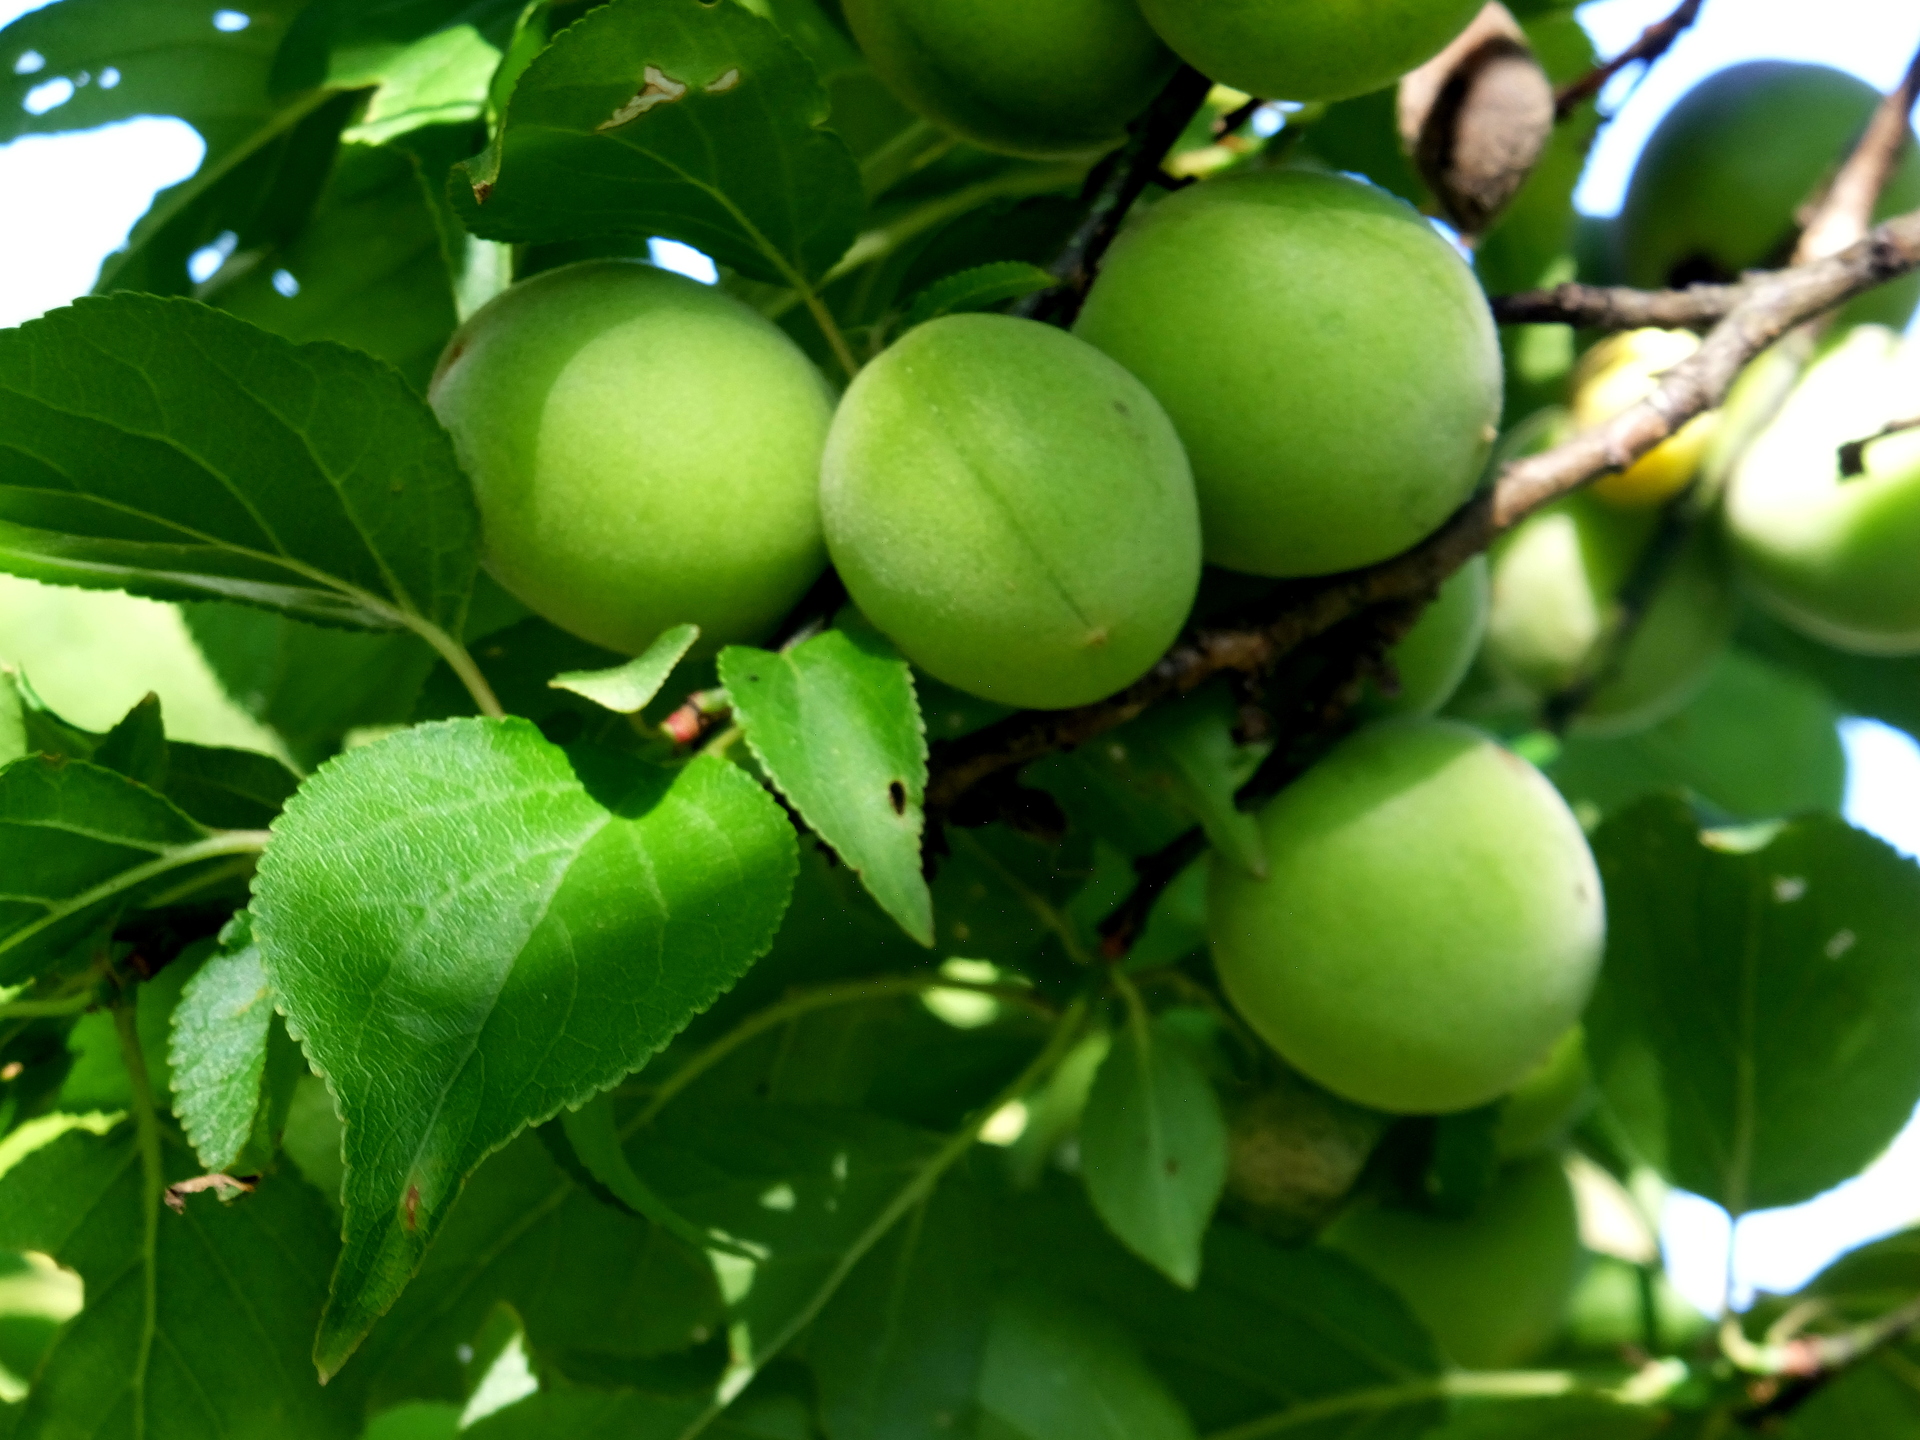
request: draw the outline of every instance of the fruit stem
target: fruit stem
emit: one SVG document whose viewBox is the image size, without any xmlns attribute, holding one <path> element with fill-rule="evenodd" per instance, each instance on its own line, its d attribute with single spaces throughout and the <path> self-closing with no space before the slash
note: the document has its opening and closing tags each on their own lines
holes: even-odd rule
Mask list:
<svg viewBox="0 0 1920 1440">
<path fill-rule="evenodd" d="M 805 304 L 838 362 L 850 380 L 857 376 L 861 368 L 830 310 L 812 287 L 805 287 L 800 293 Z"/>
</svg>

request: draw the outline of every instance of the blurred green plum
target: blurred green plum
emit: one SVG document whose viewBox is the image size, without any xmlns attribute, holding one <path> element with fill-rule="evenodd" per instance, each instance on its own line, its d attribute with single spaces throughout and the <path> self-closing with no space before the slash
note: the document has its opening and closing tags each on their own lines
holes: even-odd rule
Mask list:
<svg viewBox="0 0 1920 1440">
<path fill-rule="evenodd" d="M 805 354 L 772 323 L 723 292 L 648 265 L 615 260 L 566 265 L 515 285 L 480 309 L 455 333 L 432 379 L 429 396 L 473 485 L 481 517 L 484 561 L 499 584 L 540 615 L 578 636 L 623 653 L 636 654 L 667 628 L 687 621 L 702 627 L 701 651 L 764 638 L 826 566 L 818 505 L 819 466 L 832 411 L 832 393 Z"/>
<path fill-rule="evenodd" d="M 1133 0 L 844 0 L 845 17 L 875 72 L 908 107 L 987 150 L 1034 157 L 1067 157 L 1101 152 L 1120 143 L 1127 123 L 1149 103 L 1173 73 L 1178 62 L 1153 33 Z"/>
<path fill-rule="evenodd" d="M 1433 531 L 1472 494 L 1487 459 L 1502 401 L 1501 356 L 1486 300 L 1466 263 L 1412 208 L 1385 192 L 1347 177 L 1296 171 L 1235 174 L 1181 191 L 1158 205 L 1116 244 L 1091 291 L 1075 331 L 1139 376 L 1171 414 L 1192 461 L 1209 561 L 1233 570 L 1274 577 L 1321 575 L 1367 565 L 1407 549 Z"/>
<path fill-rule="evenodd" d="M 1481 0 L 1141 0 L 1147 19 L 1179 56 L 1221 84 L 1274 100 L 1327 101 L 1363 94 L 1384 87 L 1437 54 L 1482 9 Z"/>
<path fill-rule="evenodd" d="M 1269 863 L 1264 880 L 1228 864 L 1212 867 L 1209 926 L 1218 976 L 1240 1015 L 1283 1059 L 1321 1086 L 1360 1104 L 1396 1113 L 1448 1113 L 1483 1105 L 1521 1084 L 1581 1015 L 1597 974 L 1605 934 L 1601 881 L 1579 824 L 1550 783 L 1534 767 L 1473 729 L 1445 720 L 1397 720 L 1374 725 L 1345 741 L 1265 807 L 1259 817 Z"/>
<path fill-rule="evenodd" d="M 1787 263 L 1798 239 L 1804 206 L 1820 196 L 1882 98 L 1871 85 L 1843 71 L 1818 64 L 1763 60 L 1734 65 L 1706 77 L 1667 112 L 1640 154 L 1623 203 L 1616 237 L 1625 284 L 1656 288 L 1737 279 L 1744 271 Z M 1920 297 L 1920 276 L 1879 288 L 1848 307 L 1842 319 L 1904 325 Z M 1876 219 L 1920 208 L 1920 153 L 1910 144 L 1880 198 Z"/>
<path fill-rule="evenodd" d="M 981 698 L 1021 707 L 1066 708 L 1104 698 L 1142 676 L 1175 640 L 1192 606 L 1200 578 L 1200 528 L 1190 469 L 1173 426 L 1151 394 L 1119 365 L 1064 330 L 1000 315 L 955 315 L 916 327 L 865 368 L 841 402 L 827 445 L 821 492 L 828 547 L 855 603 L 910 659 L 941 681 Z"/>
<path fill-rule="evenodd" d="M 1836 648 L 1868 655 L 1920 655 L 1920 427 L 1880 436 L 1885 427 L 1913 419 L 1920 408 L 1920 350 L 1882 327 L 1860 326 L 1814 364 L 1735 469 L 1723 510 L 1739 573 L 1751 594 L 1796 629 Z M 1846 474 L 1841 449 L 1858 441 L 1857 474 Z"/>
<path fill-rule="evenodd" d="M 1398 692 L 1389 696 L 1370 681 L 1358 707 L 1362 716 L 1377 717 L 1432 715 L 1445 705 L 1462 683 L 1483 641 L 1490 607 L 1490 582 L 1486 557 L 1475 556 L 1443 585 L 1411 629 L 1389 653 L 1388 660 L 1398 680 Z"/>
<path fill-rule="evenodd" d="M 1371 1197 L 1358 1200 L 1321 1235 L 1322 1243 L 1349 1256 L 1399 1293 L 1449 1358 L 1468 1369 L 1499 1369 L 1523 1363 L 1543 1350 L 1558 1329 L 1583 1267 L 1577 1211 L 1571 1184 L 1557 1158 L 1546 1157 L 1516 1164 L 1502 1173 L 1474 1213 L 1463 1218 L 1446 1218 L 1393 1207 Z"/>
</svg>

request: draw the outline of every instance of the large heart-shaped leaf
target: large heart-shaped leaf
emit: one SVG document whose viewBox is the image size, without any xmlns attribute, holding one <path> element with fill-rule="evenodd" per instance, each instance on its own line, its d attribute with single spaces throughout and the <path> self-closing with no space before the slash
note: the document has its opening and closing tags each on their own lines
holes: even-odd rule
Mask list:
<svg viewBox="0 0 1920 1440">
<path fill-rule="evenodd" d="M 738 768 L 710 757 L 672 771 L 604 752 L 564 753 L 525 721 L 458 720 L 420 727 L 330 761 L 288 805 L 255 885 L 255 933 L 291 1027 L 331 1086 L 345 1122 L 345 1246 L 315 1350 L 322 1372 L 334 1373 L 409 1280 L 468 1173 L 521 1129 L 585 1100 L 643 1063 L 763 954 L 781 920 L 797 863 L 793 831 L 775 802 Z"/>
<path fill-rule="evenodd" d="M 721 653 L 719 669 L 751 748 L 803 819 L 859 874 L 868 891 L 920 944 L 933 944 L 932 901 L 919 856 L 928 755 L 925 731 L 908 666 L 883 636 L 865 627 L 827 632 L 782 654 L 732 646 Z"/>
<path fill-rule="evenodd" d="M 757 279 L 802 288 L 837 262 L 852 240 L 865 203 L 858 167 L 840 137 L 819 127 L 827 116 L 828 98 L 816 72 L 790 40 L 743 5 L 695 0 L 612 0 L 561 32 L 520 78 L 492 147 L 454 172 L 456 204 L 473 234 L 501 241 L 530 242 L 617 235 L 674 237 Z"/>
<path fill-rule="evenodd" d="M 1608 896 L 1608 948 L 1602 979 L 1587 1020 L 1589 1052 L 1608 1101 L 1648 1160 L 1681 1186 L 1714 1200 L 1733 1213 L 1800 1202 L 1856 1174 L 1902 1129 L 1920 1096 L 1920 869 L 1883 843 L 1833 817 L 1807 817 L 1772 831 L 1703 833 L 1680 801 L 1654 798 L 1628 809 L 1599 829 L 1593 842 Z"/>
<path fill-rule="evenodd" d="M 457 635 L 476 572 L 477 514 L 444 430 L 393 370 L 365 355 L 331 344 L 296 345 L 194 302 L 125 294 L 83 301 L 0 336 L 0 569 L 63 583 L 132 590 L 162 598 L 237 598 L 339 623 Z"/>
</svg>

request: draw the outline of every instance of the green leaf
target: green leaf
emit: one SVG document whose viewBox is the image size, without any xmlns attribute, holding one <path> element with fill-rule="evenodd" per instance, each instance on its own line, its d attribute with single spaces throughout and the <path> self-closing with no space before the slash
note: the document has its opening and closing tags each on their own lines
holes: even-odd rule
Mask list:
<svg viewBox="0 0 1920 1440">
<path fill-rule="evenodd" d="M 181 607 L 190 634 L 224 689 L 237 704 L 280 736 L 296 761 L 309 769 L 338 751 L 347 733 L 357 728 L 399 724 L 409 719 L 436 658 L 430 646 L 410 632 L 368 633 L 317 626 L 244 605 L 194 604 Z"/>
<path fill-rule="evenodd" d="M 423 1402 L 393 1407 L 376 1415 L 370 1421 L 362 1440 L 457 1440 L 460 1430 L 461 1408 L 452 1405 Z"/>
<path fill-rule="evenodd" d="M 920 848 L 928 756 L 926 736 L 908 666 L 882 636 L 865 629 L 828 631 L 782 654 L 735 646 L 721 652 L 719 672 L 753 752 L 800 815 L 858 873 L 870 893 L 920 944 L 933 944 L 932 900 L 921 866 Z"/>
<path fill-rule="evenodd" d="M 469 1172 L 521 1129 L 580 1103 L 637 1067 L 734 981 L 769 944 L 786 904 L 796 863 L 793 833 L 780 809 L 745 773 L 713 757 L 671 772 L 609 753 L 559 751 L 528 722 L 464 720 L 421 727 L 345 754 L 312 776 L 278 823 L 255 885 L 254 928 L 290 1027 L 332 1087 L 345 1121 L 347 1239 L 315 1353 L 323 1373 L 334 1373 L 404 1287 Z"/>
<path fill-rule="evenodd" d="M 1838 812 L 1844 798 L 1847 764 L 1837 727 L 1840 716 L 1830 698 L 1812 680 L 1737 649 L 1728 649 L 1717 662 L 1705 687 L 1684 710 L 1647 730 L 1611 741 L 1570 736 L 1548 772 L 1572 804 L 1598 818 L 1658 790 L 1686 788 L 1720 813 L 1735 820 L 1771 819 L 1812 811 Z"/>
<path fill-rule="evenodd" d="M 175 1112 L 204 1169 L 210 1173 L 228 1172 L 252 1135 L 261 1101 L 274 1009 L 273 993 L 258 946 L 247 933 L 234 937 L 240 944 L 216 952 L 187 983 L 173 1012 L 169 1052 Z"/>
<path fill-rule="evenodd" d="M 650 1383 L 704 1395 L 717 1378 L 725 1349 L 711 1360 L 693 1348 L 723 1326 L 722 1304 L 709 1258 L 646 1222 L 599 1202 L 561 1173 L 537 1138 L 525 1135 L 485 1162 L 464 1190 L 413 1283 L 371 1333 L 343 1379 L 364 1370 L 378 1404 L 407 1399 L 465 1400 L 467 1380 L 457 1350 L 473 1343 L 498 1305 L 510 1306 L 524 1327 L 527 1347 L 542 1364 L 614 1383 Z"/>
<path fill-rule="evenodd" d="M 123 775 L 149 788 L 164 792 L 169 766 L 169 748 L 165 733 L 159 696 L 150 692 L 99 742 L 91 757 L 94 763 Z"/>
<path fill-rule="evenodd" d="M 85 300 L 0 336 L 0 567 L 38 578 L 180 598 L 226 596 L 339 623 L 457 635 L 477 569 L 475 508 L 444 431 L 391 368 L 333 345 L 297 346 L 193 302 L 121 295 Z"/>
<path fill-rule="evenodd" d="M 1095 1310 L 1037 1289 L 1022 1289 L 1001 1299 L 994 1310 L 979 1391 L 980 1402 L 989 1419 L 982 1436 L 1024 1440 L 1190 1440 L 1196 1433 L 1191 1420 L 1161 1380 L 1144 1363 L 1135 1344 L 1118 1325 Z"/>
<path fill-rule="evenodd" d="M 206 830 L 158 794 L 110 770 L 86 763 L 31 755 L 0 769 L 0 932 L 0 984 L 15 984 L 82 940 L 90 929 L 115 911 L 162 892 L 177 900 L 231 874 L 235 858 L 258 852 L 260 839 L 248 833 L 216 834 Z"/>
<path fill-rule="evenodd" d="M 1235 796 L 1266 751 L 1237 745 L 1231 733 L 1238 719 L 1236 703 L 1224 685 L 1207 687 L 1173 704 L 1159 706 L 1117 732 L 1112 742 L 1125 747 L 1138 783 L 1164 786 L 1171 799 L 1201 824 L 1212 847 L 1258 877 L 1267 873 L 1264 845 L 1254 816 L 1237 808 Z"/>
<path fill-rule="evenodd" d="M 201 1440 L 210 1435 L 269 1435 L 288 1440 L 347 1440 L 358 1433 L 354 1386 L 320 1386 L 304 1355 L 321 1305 L 335 1244 L 324 1205 L 296 1179 L 269 1176 L 252 1195 L 224 1206 L 208 1196 L 190 1197 L 182 1214 L 159 1213 L 154 1247 L 155 1304 L 151 1331 L 144 1321 L 143 1206 L 159 1202 L 142 1194 L 142 1167 L 130 1124 L 101 1137 L 72 1131 L 18 1163 L 0 1186 L 0 1247 L 43 1251 L 81 1274 L 86 1290 L 86 1308 L 62 1333 L 38 1374 L 14 1434 L 25 1440 L 61 1440 L 74 1436 L 145 1435 L 148 1440 Z M 175 1180 L 195 1174 L 191 1155 L 169 1147 L 163 1174 Z"/>
<path fill-rule="evenodd" d="M 1920 1361 L 1920 1339 L 1909 1330 L 1835 1375 L 1790 1415 L 1781 1433 L 1790 1440 L 1849 1440 L 1855 1436 L 1907 1435 L 1920 1426 L 1920 1394 L 1912 1384 L 1913 1366 Z M 1837 1333 L 1858 1325 L 1872 1323 L 1910 1303 L 1920 1288 L 1920 1231 L 1906 1230 L 1862 1247 L 1836 1260 L 1793 1299 L 1819 1307 L 1807 1328 L 1814 1333 Z M 1762 1310 L 1767 1319 L 1785 1307 L 1785 1301 Z"/>
<path fill-rule="evenodd" d="M 1079 1187 L 1061 1182 L 1040 1193 L 996 1206 L 1003 1269 L 1023 1282 L 1083 1302 L 1120 1322 L 1206 1434 L 1263 1421 L 1298 1440 L 1334 1440 L 1364 1431 L 1368 1440 L 1413 1440 L 1439 1419 L 1442 1409 L 1428 1386 L 1441 1369 L 1432 1341 L 1396 1294 L 1342 1256 L 1314 1247 L 1280 1248 L 1236 1227 L 1212 1227 L 1199 1286 L 1183 1290 L 1120 1247 L 1098 1222 Z M 1362 1392 L 1396 1399 L 1314 1421 L 1312 1414 Z"/>
<path fill-rule="evenodd" d="M 674 627 L 662 633 L 642 654 L 618 667 L 593 671 L 568 671 L 554 676 L 548 685 L 578 694 L 607 709 L 624 714 L 639 714 L 659 693 L 675 667 L 699 637 L 699 627 L 691 624 Z"/>
<path fill-rule="evenodd" d="M 168 748 L 168 763 L 163 792 L 182 809 L 208 826 L 224 829 L 265 829 L 295 790 L 299 780 L 278 759 L 252 751 L 172 742 Z"/>
<path fill-rule="evenodd" d="M 1119 1031 L 1097 1075 L 1081 1120 L 1080 1143 L 1083 1171 L 1094 1206 L 1116 1237 L 1178 1284 L 1191 1289 L 1199 1279 L 1203 1239 L 1226 1180 L 1228 1128 L 1219 1101 L 1204 1071 L 1175 1038 L 1138 1015 Z"/>
<path fill-rule="evenodd" d="M 1809 817 L 1772 830 L 1699 833 L 1688 810 L 1676 800 L 1646 800 L 1608 822 L 1593 838 L 1608 897 L 1610 935 L 1600 986 L 1586 1022 L 1589 1052 L 1604 1093 L 1644 1156 L 1675 1183 L 1719 1203 L 1736 1216 L 1760 1208 L 1798 1203 L 1857 1173 L 1902 1128 L 1920 1097 L 1920 870 L 1882 842 L 1831 817 Z"/>
<path fill-rule="evenodd" d="M 557 1391 L 538 1394 L 485 1418 L 462 1433 L 472 1440 L 551 1440 L 562 1435 L 568 1440 L 680 1440 L 703 1415 L 704 1403 L 643 1394 L 582 1391 Z M 795 1398 L 782 1396 L 763 1400 L 748 1395 L 711 1424 L 702 1424 L 696 1433 L 714 1440 L 815 1440 L 806 1407 Z"/>
<path fill-rule="evenodd" d="M 350 143 L 342 147 L 305 223 L 284 241 L 238 251 L 199 293 L 199 298 L 296 343 L 331 340 L 387 360 L 422 394 L 457 321 L 454 288 L 432 195 L 443 175 L 427 175 L 420 160 L 402 149 Z"/>
<path fill-rule="evenodd" d="M 783 34 L 742 6 L 687 0 L 613 0 L 562 31 L 521 76 L 491 148 L 455 171 L 455 204 L 473 234 L 514 243 L 660 234 L 693 245 L 752 278 L 802 289 L 832 266 L 851 244 L 865 202 L 858 167 L 839 136 L 819 128 L 827 114 L 827 95 L 814 69 Z"/>
<path fill-rule="evenodd" d="M 1738 636 L 1741 645 L 1822 685 L 1844 713 L 1875 719 L 1920 738 L 1920 657 L 1873 657 L 1850 654 L 1830 648 L 1769 617 L 1756 606 L 1748 606 Z"/>
<path fill-rule="evenodd" d="M 1004 261 L 980 266 L 943 278 L 920 292 L 909 306 L 903 328 L 910 328 L 947 314 L 982 310 L 1050 288 L 1056 283 L 1055 277 L 1041 267 L 1022 261 Z"/>
<path fill-rule="evenodd" d="M 602 1093 L 577 1110 L 563 1112 L 557 1120 L 572 1158 L 595 1185 L 632 1214 L 646 1219 L 695 1249 L 709 1249 L 751 1260 L 756 1257 L 722 1236 L 704 1231 L 679 1215 L 637 1176 L 622 1149 L 612 1096 Z"/>
<path fill-rule="evenodd" d="M 855 1267 L 809 1331 L 806 1353 L 817 1382 L 826 1430 L 836 1440 L 942 1440 L 968 1431 L 984 1355 L 991 1304 L 990 1265 L 975 1192 L 950 1180 Z"/>
<path fill-rule="evenodd" d="M 1568 1397 L 1485 1400 L 1458 1404 L 1448 1423 L 1429 1432 L 1428 1440 L 1649 1440 L 1652 1436 L 1669 1433 L 1668 1418 L 1656 1410 L 1599 1398 Z"/>
</svg>

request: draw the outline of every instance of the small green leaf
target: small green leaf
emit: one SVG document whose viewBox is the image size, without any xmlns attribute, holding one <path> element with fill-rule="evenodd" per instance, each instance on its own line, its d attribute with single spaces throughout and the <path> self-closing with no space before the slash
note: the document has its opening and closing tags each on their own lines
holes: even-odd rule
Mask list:
<svg viewBox="0 0 1920 1440">
<path fill-rule="evenodd" d="M 1037 1289 L 1022 1289 L 1001 1299 L 994 1309 L 979 1390 L 980 1403 L 992 1423 L 982 1433 L 1026 1440 L 1193 1440 L 1193 1423 L 1162 1381 L 1147 1366 L 1133 1341 L 1113 1321 L 1096 1310 Z"/>
<path fill-rule="evenodd" d="M 31 755 L 0 769 L 0 930 L 0 984 L 15 984 L 74 944 L 105 917 L 163 886 L 174 900 L 190 895 L 197 886 L 227 875 L 235 857 L 257 852 L 260 842 L 247 834 L 223 835 L 208 831 L 158 794 L 110 770 L 86 763 Z"/>
<path fill-rule="evenodd" d="M 93 763 L 121 774 L 145 786 L 164 793 L 169 767 L 169 747 L 165 734 L 159 697 L 150 691 L 99 743 L 91 758 Z"/>
<path fill-rule="evenodd" d="M 1857 1173 L 1903 1127 L 1920 1097 L 1920 869 L 1882 842 L 1831 817 L 1808 817 L 1774 829 L 1701 834 L 1683 803 L 1652 798 L 1614 817 L 1593 838 L 1608 898 L 1609 938 L 1601 982 L 1586 1022 L 1589 1050 L 1601 1088 L 1644 1156 L 1675 1183 L 1717 1202 L 1734 1214 L 1802 1201 Z"/>
<path fill-rule="evenodd" d="M 793 831 L 778 807 L 743 771 L 711 756 L 672 772 L 607 752 L 561 752 L 524 719 L 430 724 L 346 753 L 312 776 L 281 817 L 255 883 L 254 929 L 290 1027 L 333 1089 L 345 1121 L 347 1241 L 315 1352 L 323 1373 L 333 1374 L 406 1285 L 468 1173 L 521 1129 L 580 1103 L 637 1067 L 736 980 L 768 946 L 787 902 L 796 863 Z"/>
<path fill-rule="evenodd" d="M 820 127 L 827 117 L 827 93 L 812 66 L 778 29 L 743 6 L 688 0 L 612 0 L 561 31 L 519 78 L 493 146 L 455 171 L 455 205 L 473 234 L 500 241 L 537 242 L 608 236 L 670 236 L 755 279 L 802 288 L 833 265 L 851 244 L 865 201 L 857 164 L 839 136 Z"/>
<path fill-rule="evenodd" d="M 751 1260 L 755 1255 L 723 1237 L 701 1229 L 672 1210 L 633 1170 L 621 1146 L 611 1095 L 601 1094 L 578 1109 L 563 1112 L 558 1121 L 573 1156 L 593 1180 L 631 1213 L 647 1220 L 696 1249 L 713 1250 Z"/>
<path fill-rule="evenodd" d="M 657 696 L 674 669 L 699 637 L 699 627 L 691 624 L 673 627 L 659 636 L 641 655 L 619 667 L 595 671 L 567 671 L 549 681 L 550 686 L 578 694 L 609 710 L 625 714 L 638 714 Z"/>
<path fill-rule="evenodd" d="M 950 313 L 984 310 L 996 305 L 1050 288 L 1058 282 L 1048 271 L 1027 262 L 1005 261 L 980 266 L 945 277 L 921 291 L 909 306 L 903 328 L 910 328 Z"/>
<path fill-rule="evenodd" d="M 1203 1238 L 1225 1183 L 1227 1164 L 1227 1125 L 1218 1100 L 1203 1070 L 1176 1038 L 1138 1018 L 1120 1030 L 1098 1072 L 1081 1121 L 1080 1142 L 1083 1170 L 1094 1206 L 1118 1238 L 1177 1283 L 1191 1289 L 1200 1275 Z"/>
<path fill-rule="evenodd" d="M 1128 749 L 1133 766 L 1149 780 L 1166 785 L 1173 799 L 1201 824 L 1213 848 L 1258 877 L 1266 874 L 1264 843 L 1254 816 L 1237 808 L 1235 794 L 1264 752 L 1236 745 L 1231 733 L 1238 717 L 1232 695 L 1221 685 L 1204 688 L 1174 704 L 1159 706 L 1117 733 L 1114 740 Z"/>
<path fill-rule="evenodd" d="M 70 1132 L 18 1163 L 0 1185 L 0 1247 L 41 1251 L 80 1272 L 87 1306 L 63 1331 L 36 1377 L 13 1434 L 24 1439 L 143 1434 L 150 1440 L 204 1440 L 209 1435 L 281 1437 L 285 1440 L 349 1440 L 358 1433 L 359 1388 L 351 1382 L 322 1388 L 304 1356 L 320 1308 L 336 1243 L 320 1198 L 291 1176 L 268 1176 L 255 1193 L 225 1206 L 209 1196 L 190 1197 L 182 1214 L 160 1212 L 155 1236 L 153 1329 L 146 1330 L 143 1205 L 142 1167 L 131 1123 L 102 1136 Z M 193 1155 L 170 1146 L 163 1153 L 163 1176 L 174 1181 L 196 1174 Z"/>
<path fill-rule="evenodd" d="M 447 437 L 425 405 L 389 367 L 330 343 L 300 347 L 194 302 L 124 294 L 79 302 L 0 336 L 0 516 L 0 567 L 36 578 L 178 598 L 229 597 L 338 623 L 458 634 L 476 573 L 476 511 Z"/>
<path fill-rule="evenodd" d="M 208 1173 L 228 1172 L 252 1135 L 261 1100 L 274 1007 L 273 991 L 258 948 L 243 924 L 232 945 L 213 954 L 187 984 L 173 1013 L 169 1053 L 175 1114 Z"/>
<path fill-rule="evenodd" d="M 251 751 L 171 742 L 164 793 L 191 816 L 212 827 L 226 829 L 265 829 L 298 786 L 298 778 L 277 759 Z"/>
<path fill-rule="evenodd" d="M 801 816 L 855 870 L 876 900 L 922 945 L 933 944 L 932 899 L 921 868 L 920 847 L 927 768 L 927 742 L 909 668 L 882 636 L 865 628 L 829 631 L 782 654 L 731 646 L 720 656 L 720 678 L 728 690 L 751 749 Z"/>
</svg>

